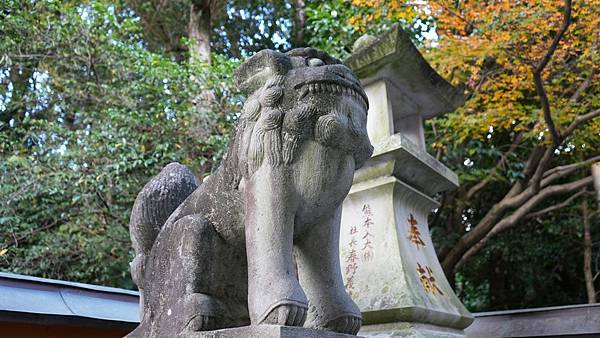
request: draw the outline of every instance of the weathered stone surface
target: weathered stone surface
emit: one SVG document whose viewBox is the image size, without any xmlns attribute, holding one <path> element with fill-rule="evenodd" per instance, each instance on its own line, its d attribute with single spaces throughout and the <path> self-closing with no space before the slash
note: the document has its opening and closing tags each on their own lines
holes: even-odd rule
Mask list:
<svg viewBox="0 0 600 338">
<path fill-rule="evenodd" d="M 457 188 L 458 186 L 458 178 L 456 174 L 433 157 L 423 149 L 414 144 L 408 137 L 401 133 L 397 133 L 387 138 L 383 141 L 376 145 L 372 158 L 359 170 L 355 173 L 353 189 L 357 188 L 357 185 L 379 177 L 388 175 L 393 176 L 409 184 L 429 196 L 433 196 L 437 193 Z"/>
<path fill-rule="evenodd" d="M 359 77 L 364 86 L 384 78 L 402 97 L 402 103 L 408 106 L 403 110 L 401 105 L 394 104 L 394 114 L 409 115 L 419 109 L 425 118 L 431 118 L 453 110 L 463 104 L 465 97 L 461 90 L 452 86 L 435 71 L 427 62 L 411 41 L 409 35 L 397 24 L 390 31 L 375 39 L 367 39 L 345 62 Z"/>
<path fill-rule="evenodd" d="M 341 205 L 351 186 L 354 172 L 371 156 L 373 150 L 366 133 L 367 97 L 355 75 L 339 61 L 316 49 L 303 48 L 284 53 L 268 50 L 257 53 L 238 68 L 235 77 L 242 91 L 249 95 L 226 157 L 216 172 L 191 193 L 188 174 L 179 180 L 167 180 L 172 169 L 167 169 L 149 183 L 139 196 L 132 214 L 132 240 L 145 243 L 136 247 L 136 258 L 132 270 L 138 287 L 143 291 L 144 299 L 140 326 L 128 337 L 187 337 L 195 332 L 246 325 L 274 324 L 329 329 L 337 332 L 355 334 L 360 328 L 361 312 L 345 291 L 338 258 Z M 156 185 L 161 199 L 153 198 Z M 170 165 L 173 169 L 182 170 L 180 165 Z"/>
<path fill-rule="evenodd" d="M 399 337 L 408 338 L 465 338 L 464 330 L 428 324 L 409 322 L 394 322 L 392 323 L 368 325 L 361 330 L 361 334 L 366 337 L 375 338 L 401 338 Z M 484 338 L 488 336 L 483 335 L 476 338 Z"/>
<path fill-rule="evenodd" d="M 472 323 L 472 318 L 458 299 L 446 279 L 436 256 L 427 225 L 427 216 L 432 209 L 439 205 L 434 200 L 393 176 L 383 176 L 354 186 L 344 204 L 341 238 L 341 256 L 346 284 L 351 295 L 363 313 L 364 322 L 369 324 L 399 322 L 427 323 L 447 327 L 462 329 Z"/>
<path fill-rule="evenodd" d="M 430 66 L 412 43 L 409 36 L 397 24 L 393 29 L 377 38 L 366 38 L 359 45 L 357 49 L 345 62 L 358 75 L 371 103 L 367 128 L 370 139 L 373 144 L 377 144 L 395 133 L 400 133 L 407 137 L 420 148 L 425 148 L 424 134 L 422 121 L 456 109 L 464 102 L 465 97 L 461 90 L 454 87 L 445 80 Z"/>
<path fill-rule="evenodd" d="M 335 332 L 295 327 L 271 325 L 261 325 L 259 326 L 250 326 L 220 330 L 194 333 L 182 338 L 238 338 L 242 337 L 247 338 L 352 338 L 357 336 L 344 334 Z"/>
<path fill-rule="evenodd" d="M 433 198 L 436 194 L 458 186 L 458 176 L 426 152 L 422 119 L 430 118 L 455 109 L 464 99 L 460 91 L 445 81 L 430 67 L 400 28 L 396 27 L 377 39 L 366 39 L 358 49 L 346 62 L 359 76 L 371 103 L 367 124 L 368 135 L 375 146 L 373 157 L 355 173 L 353 186 L 343 205 L 341 236 L 341 263 L 346 287 L 362 312 L 364 324 L 361 334 L 370 337 L 464 337 L 464 330 L 474 319 L 458 299 L 446 279 L 435 252 L 429 231 L 427 216 L 438 204 Z"/>
</svg>

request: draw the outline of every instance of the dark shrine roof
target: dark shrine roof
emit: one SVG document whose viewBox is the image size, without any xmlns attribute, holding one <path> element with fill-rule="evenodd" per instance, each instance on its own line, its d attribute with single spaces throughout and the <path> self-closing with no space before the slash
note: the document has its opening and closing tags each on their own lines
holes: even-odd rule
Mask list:
<svg viewBox="0 0 600 338">
<path fill-rule="evenodd" d="M 0 322 L 12 322 L 54 325 L 70 325 L 109 328 L 134 328 L 138 322 L 138 309 L 139 293 L 134 291 L 94 285 L 41 278 L 0 272 Z"/>
</svg>

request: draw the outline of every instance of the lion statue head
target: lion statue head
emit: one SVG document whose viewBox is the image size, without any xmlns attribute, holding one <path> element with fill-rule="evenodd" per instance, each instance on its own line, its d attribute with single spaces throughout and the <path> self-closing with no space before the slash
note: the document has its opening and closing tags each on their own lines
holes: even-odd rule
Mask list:
<svg viewBox="0 0 600 338">
<path fill-rule="evenodd" d="M 238 87 L 247 97 L 227 158 L 237 182 L 243 177 L 249 177 L 265 161 L 274 166 L 292 164 L 303 141 L 314 140 L 326 146 L 333 147 L 353 156 L 356 168 L 360 168 L 372 154 L 373 149 L 367 136 L 366 125 L 368 99 L 358 80 L 351 70 L 336 59 L 324 52 L 313 48 L 297 48 L 286 53 L 270 50 L 262 50 L 250 58 L 236 70 L 235 76 Z"/>
</svg>

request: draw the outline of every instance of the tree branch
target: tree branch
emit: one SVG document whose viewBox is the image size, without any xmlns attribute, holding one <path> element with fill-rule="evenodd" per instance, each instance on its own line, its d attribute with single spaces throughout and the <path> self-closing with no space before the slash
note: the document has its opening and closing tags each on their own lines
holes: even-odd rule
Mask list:
<svg viewBox="0 0 600 338">
<path fill-rule="evenodd" d="M 546 148 L 531 179 L 529 184 L 532 188 L 534 192 L 538 192 L 541 187 L 541 182 L 543 177 L 543 173 L 545 172 L 552 157 L 555 147 L 550 147 Z"/>
<path fill-rule="evenodd" d="M 523 176 L 526 178 L 516 182 L 505 196 L 503 199 L 512 198 L 522 193 L 527 186 L 529 179 L 534 172 L 546 149 L 542 146 L 535 146 L 528 158 L 525 162 L 525 166 L 523 170 Z"/>
<path fill-rule="evenodd" d="M 591 163 L 594 162 L 600 161 L 600 155 L 593 157 L 583 161 L 567 165 L 559 166 L 550 169 L 544 173 L 543 177 L 545 178 L 551 175 L 562 171 L 569 170 L 574 167 L 575 168 L 579 168 L 586 165 Z"/>
<path fill-rule="evenodd" d="M 577 198 L 578 197 L 585 193 L 585 189 L 580 191 L 570 196 L 569 198 L 562 202 L 551 206 L 540 210 L 535 212 L 530 213 L 524 216 L 523 219 L 528 219 L 537 218 L 544 215 L 560 209 L 569 206 L 571 202 Z"/>
<path fill-rule="evenodd" d="M 510 147 L 505 153 L 503 153 L 501 157 L 494 167 L 486 178 L 470 188 L 466 194 L 466 199 L 469 200 L 478 192 L 486 186 L 492 179 L 500 167 L 503 166 L 509 156 L 513 153 L 520 143 L 523 137 L 523 133 L 519 133 L 515 138 Z"/>
<path fill-rule="evenodd" d="M 545 55 L 536 66 L 534 72 L 541 73 L 546 66 L 548 64 L 560 41 L 567 30 L 571 22 L 572 0 L 565 0 L 564 2 L 565 8 L 563 14 L 563 23 L 553 40 Z"/>
<path fill-rule="evenodd" d="M 569 27 L 571 20 L 571 0 L 564 0 L 565 6 L 563 19 L 563 23 L 553 40 L 545 55 L 533 69 L 533 77 L 537 94 L 538 94 L 542 108 L 545 121 L 551 134 L 554 147 L 556 147 L 562 142 L 562 138 L 556 127 L 556 126 L 552 118 L 550 107 L 547 95 L 543 85 L 543 82 L 541 74 L 551 59 L 560 41 Z"/>
<path fill-rule="evenodd" d="M 539 191 L 540 188 L 550 183 L 556 177 L 551 180 L 542 180 L 546 172 L 546 168 L 552 157 L 554 152 L 554 146 L 546 149 L 542 157 L 539 162 L 535 172 L 533 175 L 529 185 L 532 186 L 534 191 Z M 600 108 L 590 113 L 578 116 L 569 126 L 562 135 L 563 139 L 562 140 L 569 136 L 582 124 L 596 117 L 600 116 Z M 565 176 L 562 174 L 557 177 Z"/>
<path fill-rule="evenodd" d="M 563 133 L 563 137 L 565 138 L 569 136 L 582 124 L 595 118 L 600 116 L 600 109 L 591 112 L 577 117 L 575 119 Z"/>
<path fill-rule="evenodd" d="M 591 86 L 594 73 L 593 68 L 590 73 L 582 83 L 575 91 L 573 95 L 569 98 L 569 103 L 572 104 L 576 103 L 579 99 L 582 94 Z"/>
<path fill-rule="evenodd" d="M 456 264 L 467 250 L 485 237 L 495 224 L 503 217 L 507 210 L 520 206 L 533 196 L 536 192 L 533 187 L 527 185 L 529 178 L 532 174 L 541 164 L 542 158 L 548 153 L 547 148 L 538 145 L 534 147 L 526 162 L 524 170 L 525 179 L 516 182 L 504 197 L 490 208 L 472 231 L 468 232 L 460 238 L 456 244 L 443 256 L 442 267 L 449 278 L 455 269 Z"/>
<path fill-rule="evenodd" d="M 21 242 L 25 241 L 25 242 L 32 236 L 36 234 L 50 229 L 58 225 L 59 224 L 58 220 L 53 220 L 53 221 L 46 224 L 40 228 L 36 228 L 31 230 L 31 231 L 23 233 L 18 236 L 17 235 L 13 233 L 13 241 L 2 248 L 3 249 L 13 246 L 18 246 Z"/>
<path fill-rule="evenodd" d="M 567 193 L 581 189 L 592 182 L 592 176 L 588 176 L 584 178 L 573 182 L 563 184 L 550 186 L 543 189 L 537 194 L 530 198 L 518 208 L 509 216 L 504 218 L 493 226 L 489 232 L 480 240 L 465 252 L 455 265 L 453 270 L 455 271 L 459 268 L 471 257 L 479 252 L 492 237 L 505 230 L 515 225 L 532 209 L 547 198 L 555 195 Z"/>
<path fill-rule="evenodd" d="M 596 156 L 580 162 L 574 163 L 568 165 L 558 166 L 548 170 L 543 174 L 543 179 L 541 183 L 542 187 L 549 185 L 553 181 L 557 179 L 565 176 L 582 167 L 595 162 L 600 161 L 600 155 Z"/>
</svg>

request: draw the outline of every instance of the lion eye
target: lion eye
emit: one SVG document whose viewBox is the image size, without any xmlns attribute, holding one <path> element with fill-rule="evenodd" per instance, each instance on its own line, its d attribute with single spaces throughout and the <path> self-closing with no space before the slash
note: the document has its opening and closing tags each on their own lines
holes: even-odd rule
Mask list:
<svg viewBox="0 0 600 338">
<path fill-rule="evenodd" d="M 313 67 L 321 66 L 325 64 L 324 61 L 318 58 L 309 58 L 307 61 L 308 66 Z"/>
</svg>

